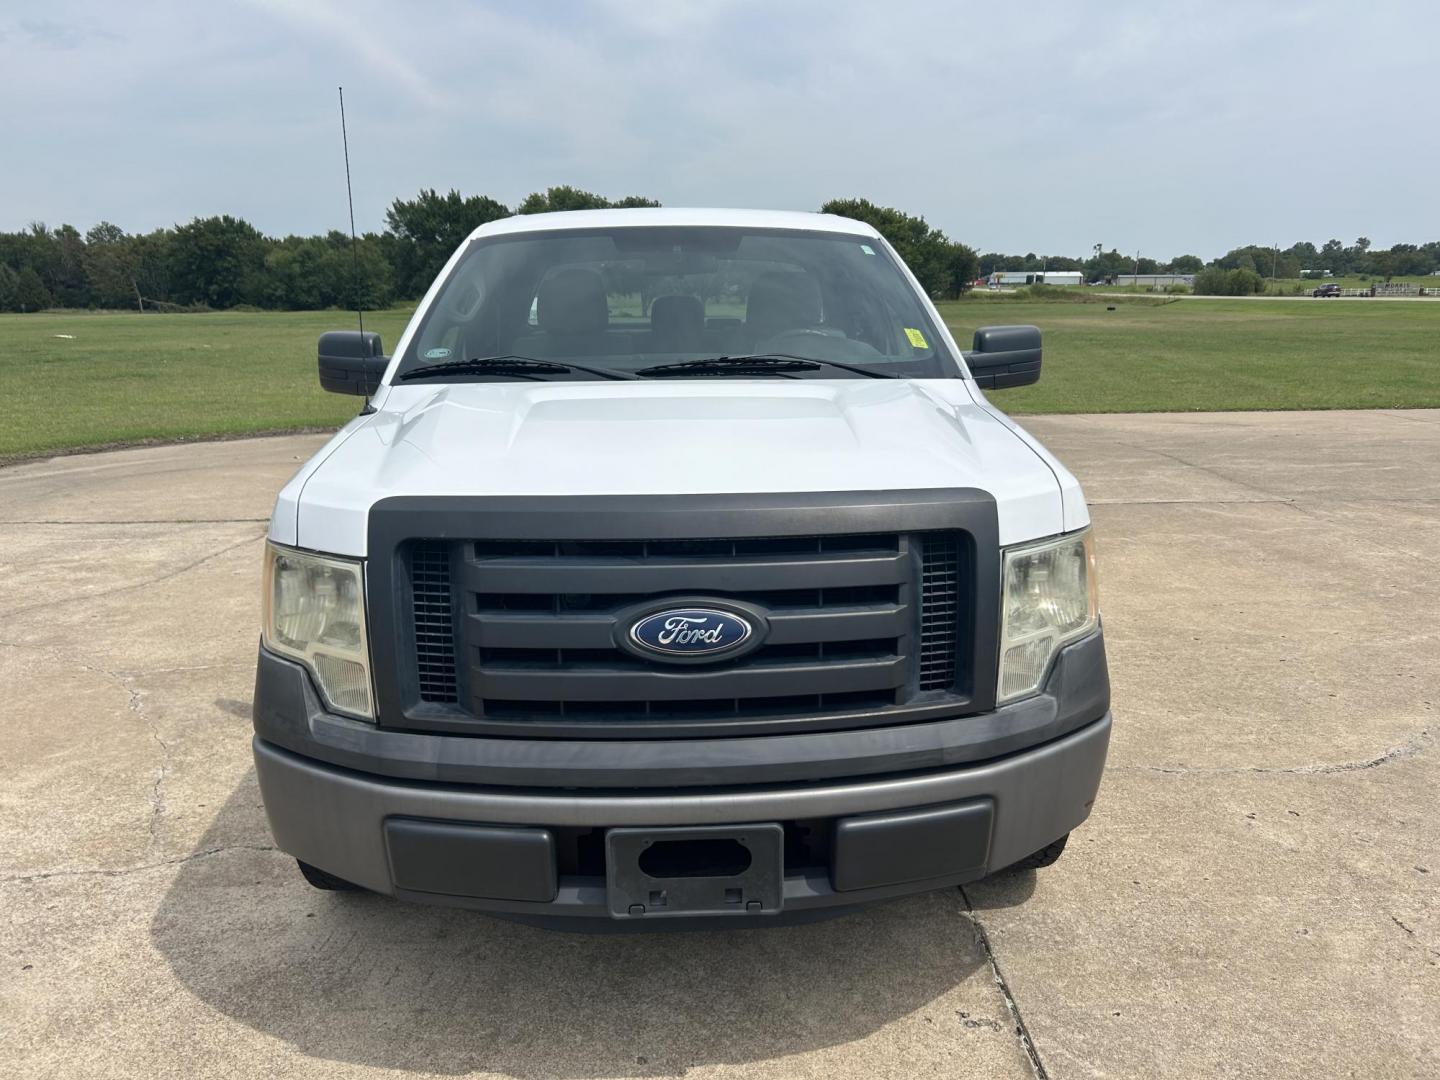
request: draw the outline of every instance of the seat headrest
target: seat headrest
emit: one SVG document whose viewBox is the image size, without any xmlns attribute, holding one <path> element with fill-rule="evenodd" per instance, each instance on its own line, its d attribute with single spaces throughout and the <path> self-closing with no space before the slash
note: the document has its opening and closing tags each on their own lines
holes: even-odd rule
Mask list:
<svg viewBox="0 0 1440 1080">
<path fill-rule="evenodd" d="M 698 297 L 691 295 L 667 295 L 658 297 L 652 302 L 650 314 L 651 329 L 660 338 L 679 342 L 698 341 L 704 329 L 704 304 Z"/>
<path fill-rule="evenodd" d="M 772 334 L 784 330 L 816 325 L 821 321 L 821 299 L 817 281 L 805 272 L 773 271 L 760 275 L 752 284 L 748 295 L 745 320 L 746 326 L 762 333 Z"/>
<path fill-rule="evenodd" d="M 536 315 L 538 327 L 545 332 L 561 334 L 591 333 L 608 328 L 608 306 L 606 289 L 601 274 L 592 268 L 566 268 L 542 282 L 537 293 Z"/>
</svg>

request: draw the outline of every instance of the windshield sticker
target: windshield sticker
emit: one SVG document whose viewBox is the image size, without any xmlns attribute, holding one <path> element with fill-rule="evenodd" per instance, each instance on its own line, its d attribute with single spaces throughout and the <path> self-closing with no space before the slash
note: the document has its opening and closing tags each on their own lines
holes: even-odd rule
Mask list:
<svg viewBox="0 0 1440 1080">
<path fill-rule="evenodd" d="M 435 360 L 446 359 L 452 355 L 452 350 L 444 347 L 438 347 L 427 350 L 422 356 L 426 359 Z"/>
<path fill-rule="evenodd" d="M 920 330 L 915 328 L 906 327 L 904 331 L 909 343 L 914 347 L 918 349 L 926 349 L 929 347 L 926 338 Z"/>
<path fill-rule="evenodd" d="M 860 246 L 863 253 L 873 256 L 875 252 L 873 248 L 866 244 L 861 244 Z"/>
</svg>

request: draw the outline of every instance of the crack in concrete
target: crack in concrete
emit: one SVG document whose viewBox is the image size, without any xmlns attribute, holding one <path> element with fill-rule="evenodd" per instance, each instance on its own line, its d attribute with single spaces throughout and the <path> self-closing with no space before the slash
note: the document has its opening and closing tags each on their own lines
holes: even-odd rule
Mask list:
<svg viewBox="0 0 1440 1080">
<path fill-rule="evenodd" d="M 1403 922 L 1392 914 L 1389 919 L 1393 922 L 1408 935 L 1413 937 L 1415 934 L 1414 930 L 1410 928 Z"/>
<path fill-rule="evenodd" d="M 1235 485 L 1261 494 L 1274 501 L 1285 501 L 1283 496 L 1252 483 L 1226 475 L 1215 468 L 1189 461 L 1176 454 L 1151 446 L 1113 440 L 1113 444 L 1136 452 L 1155 455 L 1203 473 L 1223 482 Z"/>
<path fill-rule="evenodd" d="M 1366 770 L 1376 768 L 1415 756 L 1427 748 L 1431 740 L 1428 729 L 1423 729 L 1404 743 L 1390 749 L 1376 757 L 1358 761 L 1286 767 L 1232 766 L 1208 767 L 1129 765 L 1107 766 L 1107 771 L 1137 771 L 1176 775 L 1238 775 L 1242 774 L 1289 775 L 1324 775 Z"/>
<path fill-rule="evenodd" d="M 151 789 L 151 813 L 148 824 L 148 831 L 152 850 L 159 850 L 162 846 L 160 831 L 161 820 L 168 809 L 162 787 L 170 771 L 171 748 L 160 735 L 159 726 L 154 720 L 144 713 L 140 692 L 132 689 L 132 709 L 146 720 L 150 736 L 160 749 L 160 755 Z"/>
<path fill-rule="evenodd" d="M 272 845 L 248 844 L 235 844 L 203 849 L 185 856 L 118 868 L 91 868 L 59 870 L 0 878 L 0 885 L 25 884 L 58 878 L 91 876 L 120 877 L 151 870 L 180 865 L 196 860 L 239 851 L 276 852 L 280 849 Z"/>
<path fill-rule="evenodd" d="M 155 577 L 83 595 L 80 599 L 89 602 L 165 582 L 189 572 L 210 561 L 262 538 L 266 534 L 262 532 L 218 549 L 178 568 Z M 53 606 L 53 601 L 42 601 L 33 604 L 1 612 L 0 617 L 9 618 L 32 611 Z"/>
<path fill-rule="evenodd" d="M 1168 506 L 1172 505 L 1193 506 L 1238 506 L 1293 505 L 1293 499 L 1274 497 L 1270 498 L 1236 499 L 1216 499 L 1202 498 L 1180 499 L 1136 499 L 1098 498 L 1086 500 L 1089 506 Z"/>
<path fill-rule="evenodd" d="M 1190 498 L 1182 499 L 1151 499 L 1095 498 L 1087 500 L 1089 506 L 1256 506 L 1279 505 L 1299 508 L 1297 504 L 1302 500 L 1315 505 L 1346 505 L 1369 506 L 1417 505 L 1424 506 L 1440 505 L 1440 499 L 1400 497 L 1394 498 L 1358 498 L 1326 499 L 1309 494 L 1290 497 L 1235 499 Z"/>
<path fill-rule="evenodd" d="M 249 517 L 245 518 L 188 518 L 166 519 L 126 519 L 122 520 L 84 519 L 0 519 L 0 527 L 13 525 L 54 526 L 122 526 L 237 524 L 269 524 L 269 518 Z"/>
<path fill-rule="evenodd" d="M 976 914 L 965 887 L 961 886 L 957 888 L 965 904 L 965 914 L 971 924 L 975 941 L 987 958 L 992 978 L 1001 996 L 1011 1020 L 1015 1036 L 1030 1065 L 1034 1080 L 1049 1080 L 1049 1076 L 1001 969 L 988 936 Z"/>
<path fill-rule="evenodd" d="M 1369 410 L 1389 419 L 1395 419 L 1410 423 L 1433 425 L 1437 422 L 1427 417 L 1420 417 L 1408 415 L 1404 412 L 1392 410 L 1378 409 L 1380 410 Z"/>
<path fill-rule="evenodd" d="M 74 655 L 47 645 L 0 640 L 0 647 L 35 652 L 58 663 L 71 664 L 85 671 L 107 675 L 118 680 L 133 681 L 147 676 L 151 677 L 179 673 L 233 668 L 254 670 L 254 660 L 220 661 L 212 663 L 152 668 L 130 668 L 113 671 L 88 665 Z"/>
<path fill-rule="evenodd" d="M 159 833 L 160 821 L 167 809 L 162 786 L 170 771 L 171 747 L 161 736 L 158 723 L 146 712 L 144 705 L 144 691 L 131 684 L 140 676 L 114 671 L 88 663 L 49 647 L 4 641 L 0 641 L 0 647 L 32 651 L 58 663 L 71 664 L 88 673 L 100 675 L 117 684 L 127 695 L 127 709 L 145 724 L 150 737 L 160 749 L 160 758 L 151 787 L 150 800 L 151 813 L 147 824 L 151 850 L 157 850 L 162 846 Z"/>
<path fill-rule="evenodd" d="M 138 669 L 126 669 L 119 673 L 126 678 L 139 678 L 143 676 L 154 676 L 224 669 L 246 669 L 254 671 L 255 663 L 253 659 L 237 661 L 229 661 L 201 664 L 175 666 L 160 668 Z"/>
</svg>

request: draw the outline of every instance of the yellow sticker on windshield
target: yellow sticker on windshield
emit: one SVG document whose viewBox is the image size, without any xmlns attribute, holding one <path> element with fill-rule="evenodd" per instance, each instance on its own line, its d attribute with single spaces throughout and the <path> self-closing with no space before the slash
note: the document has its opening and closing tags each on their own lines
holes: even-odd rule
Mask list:
<svg viewBox="0 0 1440 1080">
<path fill-rule="evenodd" d="M 928 343 L 924 335 L 919 329 L 906 327 L 904 331 L 909 342 L 912 346 L 918 349 L 924 349 L 928 348 Z"/>
</svg>

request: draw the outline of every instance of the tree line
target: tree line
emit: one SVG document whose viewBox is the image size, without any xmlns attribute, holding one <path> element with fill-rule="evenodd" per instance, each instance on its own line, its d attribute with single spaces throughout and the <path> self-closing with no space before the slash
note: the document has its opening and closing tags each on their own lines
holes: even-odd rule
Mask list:
<svg viewBox="0 0 1440 1080">
<path fill-rule="evenodd" d="M 82 234 L 70 224 L 51 229 L 39 222 L 18 233 L 0 233 L 0 311 L 35 311 L 53 307 L 158 310 L 248 307 L 291 310 L 363 307 L 374 309 L 421 296 L 451 253 L 475 227 L 497 218 L 556 210 L 656 206 L 660 203 L 638 195 L 613 200 L 565 185 L 530 194 L 514 209 L 492 198 L 423 190 L 413 199 L 396 199 L 386 212 L 386 230 L 364 234 L 352 245 L 350 236 L 335 229 L 319 236 L 268 237 L 244 219 L 223 214 L 134 235 L 106 221 Z"/>
<path fill-rule="evenodd" d="M 611 199 L 569 186 L 555 186 L 529 195 L 513 208 L 488 196 L 423 190 L 413 199 L 395 199 L 386 212 L 386 229 L 352 239 L 336 229 L 318 236 L 269 237 L 241 218 L 223 214 L 133 235 L 106 221 L 83 233 L 68 224 L 53 229 L 37 222 L 24 231 L 0 234 L 0 311 L 35 311 L 53 307 L 158 310 L 251 307 L 268 309 L 379 308 L 421 296 L 451 253 L 478 225 L 507 216 L 559 210 L 660 206 L 642 195 Z M 1304 241 L 1284 249 L 1248 244 L 1209 262 L 1192 253 L 1161 260 L 1095 245 L 1089 256 L 980 254 L 915 216 L 859 198 L 828 200 L 819 210 L 867 221 L 890 241 L 932 297 L 953 298 L 995 270 L 1080 270 L 1088 281 L 1105 281 L 1123 273 L 1197 273 L 1197 292 L 1260 292 L 1264 277 L 1295 278 L 1303 271 L 1379 277 L 1428 274 L 1440 269 L 1440 242 L 1375 249 L 1364 236 L 1349 245 L 1332 239 L 1319 247 Z"/>
<path fill-rule="evenodd" d="M 292 310 L 363 307 L 371 310 L 421 296 L 457 246 L 480 224 L 513 215 L 568 210 L 660 206 L 657 201 L 640 195 L 612 199 L 569 186 L 555 186 L 529 195 L 513 208 L 489 196 L 422 190 L 414 199 L 395 199 L 386 212 L 386 229 L 355 240 L 335 229 L 318 236 L 268 237 L 244 219 L 223 214 L 133 235 L 106 221 L 82 234 L 70 224 L 53 229 L 38 223 L 19 233 L 0 233 L 0 311 L 36 311 L 54 307 L 152 310 L 254 308 Z M 969 286 L 977 271 L 975 253 L 917 218 L 858 198 L 828 202 L 821 210 L 868 220 L 890 239 L 927 289 L 936 296 L 955 296 Z"/>
</svg>

